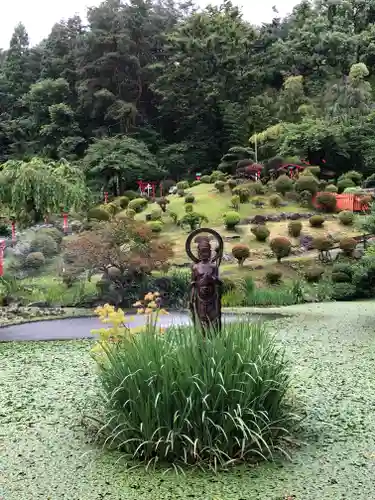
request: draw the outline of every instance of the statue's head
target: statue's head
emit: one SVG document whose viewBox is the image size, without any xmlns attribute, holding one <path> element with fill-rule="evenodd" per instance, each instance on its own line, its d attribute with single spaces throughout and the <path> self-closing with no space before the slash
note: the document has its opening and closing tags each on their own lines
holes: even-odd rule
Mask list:
<svg viewBox="0 0 375 500">
<path fill-rule="evenodd" d="M 209 240 L 208 237 L 200 237 L 198 243 L 198 257 L 200 261 L 206 262 L 210 260 L 211 260 L 211 245 Z"/>
</svg>

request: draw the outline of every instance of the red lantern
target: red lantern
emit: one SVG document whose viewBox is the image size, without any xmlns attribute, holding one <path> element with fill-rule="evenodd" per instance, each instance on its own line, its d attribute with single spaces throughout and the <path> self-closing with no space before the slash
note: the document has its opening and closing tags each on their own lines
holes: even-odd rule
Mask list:
<svg viewBox="0 0 375 500">
<path fill-rule="evenodd" d="M 104 192 L 104 203 L 107 204 L 108 202 L 108 192 Z"/>
<path fill-rule="evenodd" d="M 16 240 L 16 233 L 15 222 L 14 219 L 11 223 L 12 242 L 15 242 Z"/>
<path fill-rule="evenodd" d="M 196 173 L 196 180 L 199 181 L 201 180 L 201 173 Z"/>
<path fill-rule="evenodd" d="M 2 240 L 0 242 L 0 276 L 3 276 L 4 268 L 3 270 L 4 258 L 5 242 L 6 241 Z"/>
<path fill-rule="evenodd" d="M 160 194 L 161 199 L 163 196 L 163 184 L 164 183 L 160 182 L 159 186 Z"/>
</svg>

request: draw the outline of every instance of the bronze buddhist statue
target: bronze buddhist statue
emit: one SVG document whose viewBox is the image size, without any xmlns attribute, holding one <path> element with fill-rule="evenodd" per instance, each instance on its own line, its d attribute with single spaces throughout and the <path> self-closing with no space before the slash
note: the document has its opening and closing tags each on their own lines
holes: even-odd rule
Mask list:
<svg viewBox="0 0 375 500">
<path fill-rule="evenodd" d="M 191 233 L 188 238 L 186 244 L 186 250 L 189 257 L 193 260 L 189 307 L 192 315 L 193 322 L 195 326 L 200 328 L 205 336 L 208 330 L 217 331 L 221 329 L 221 307 L 222 283 L 219 277 L 219 267 L 223 252 L 223 241 L 220 235 L 214 230 L 202 228 Z M 197 236 L 202 233 L 209 233 L 217 240 L 218 246 L 215 250 L 214 256 L 212 252 L 211 242 L 208 236 Z M 196 258 L 191 249 L 191 244 L 194 240 L 197 244 L 198 255 Z"/>
</svg>

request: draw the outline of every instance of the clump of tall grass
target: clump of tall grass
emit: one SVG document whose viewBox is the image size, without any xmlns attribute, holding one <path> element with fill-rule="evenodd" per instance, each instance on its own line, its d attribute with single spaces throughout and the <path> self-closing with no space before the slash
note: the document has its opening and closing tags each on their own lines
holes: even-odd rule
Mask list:
<svg viewBox="0 0 375 500">
<path fill-rule="evenodd" d="M 283 451 L 283 439 L 289 432 L 293 419 L 288 410 L 286 399 L 290 378 L 288 363 L 274 339 L 261 324 L 239 323 L 224 324 L 222 332 L 204 337 L 191 326 L 170 329 L 162 335 L 150 332 L 126 337 L 118 343 L 105 343 L 98 367 L 99 378 L 104 394 L 104 413 L 97 435 L 104 437 L 106 445 L 123 452 L 126 458 L 138 460 L 150 466 L 160 462 L 170 463 L 178 471 L 183 464 L 195 464 L 216 469 L 247 460 L 270 459 L 275 451 Z"/>
</svg>

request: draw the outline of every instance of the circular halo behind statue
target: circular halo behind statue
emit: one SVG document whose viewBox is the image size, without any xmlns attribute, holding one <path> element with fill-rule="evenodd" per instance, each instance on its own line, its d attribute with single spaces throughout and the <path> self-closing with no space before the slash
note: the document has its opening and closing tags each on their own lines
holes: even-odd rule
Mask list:
<svg viewBox="0 0 375 500">
<path fill-rule="evenodd" d="M 185 244 L 185 249 L 188 256 L 194 263 L 198 263 L 199 259 L 193 252 L 191 248 L 192 242 L 196 239 L 198 235 L 202 234 L 207 233 L 214 237 L 218 245 L 215 252 L 217 254 L 212 258 L 212 262 L 214 262 L 219 266 L 221 262 L 223 256 L 223 252 L 224 246 L 223 240 L 219 233 L 214 230 L 210 228 L 200 228 L 191 232 L 188 237 Z"/>
</svg>

